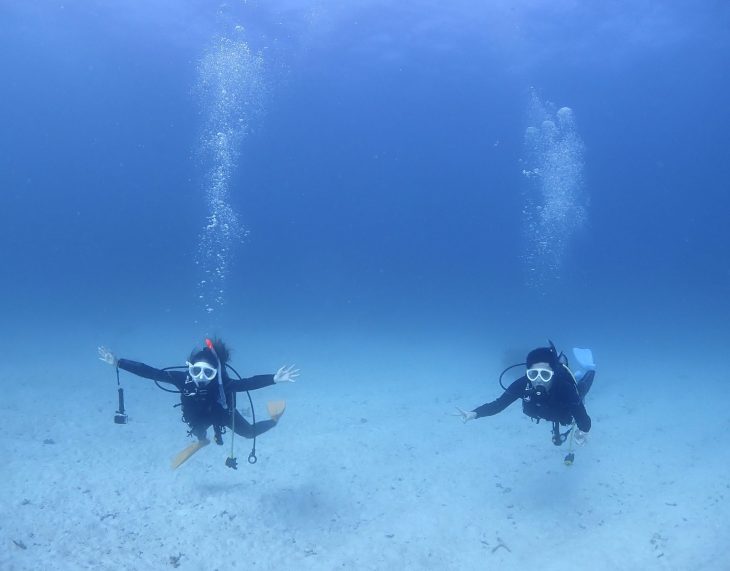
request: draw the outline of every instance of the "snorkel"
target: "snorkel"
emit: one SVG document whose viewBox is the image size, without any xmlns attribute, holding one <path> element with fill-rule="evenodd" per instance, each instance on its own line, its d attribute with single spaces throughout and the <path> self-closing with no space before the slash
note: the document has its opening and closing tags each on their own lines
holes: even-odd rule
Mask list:
<svg viewBox="0 0 730 571">
<path fill-rule="evenodd" d="M 217 375 L 218 379 L 219 395 L 218 402 L 224 409 L 228 408 L 224 391 L 222 377 L 222 364 L 213 343 L 210 339 L 206 338 L 205 343 L 208 348 L 213 354 L 217 361 L 218 367 L 218 373 Z"/>
</svg>

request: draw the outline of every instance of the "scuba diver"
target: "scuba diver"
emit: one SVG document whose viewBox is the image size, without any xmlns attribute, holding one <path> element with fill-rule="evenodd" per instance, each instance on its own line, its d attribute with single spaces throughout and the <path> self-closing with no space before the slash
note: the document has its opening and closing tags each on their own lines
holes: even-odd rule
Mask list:
<svg viewBox="0 0 730 571">
<path fill-rule="evenodd" d="M 505 409 L 516 400 L 521 399 L 523 412 L 538 423 L 542 420 L 552 421 L 552 442 L 557 446 L 562 445 L 571 436 L 571 449 L 565 460 L 565 464 L 571 464 L 574 458 L 572 451 L 572 442 L 583 444 L 591 427 L 591 420 L 586 411 L 584 404 L 585 397 L 591 387 L 595 374 L 595 364 L 590 350 L 575 348 L 573 352 L 582 368 L 575 376 L 568 366 L 567 357 L 562 353 L 558 354 L 553 343 L 549 341 L 549 347 L 540 347 L 529 352 L 524 363 L 513 365 L 504 370 L 500 376 L 500 384 L 504 390 L 503 394 L 493 401 L 478 407 L 471 411 L 465 411 L 457 407 L 456 416 L 460 416 L 464 423 L 471 420 L 497 414 Z M 502 376 L 511 368 L 526 366 L 526 373 L 507 387 L 502 384 Z M 571 427 L 563 433 L 560 432 L 560 425 Z"/>
<path fill-rule="evenodd" d="M 285 410 L 285 401 L 274 401 L 267 404 L 270 419 L 264 421 L 249 423 L 236 409 L 236 393 L 254 390 L 284 382 L 295 382 L 299 372 L 294 366 L 282 367 L 274 374 L 260 375 L 242 379 L 229 363 L 230 351 L 223 341 L 205 339 L 206 346 L 192 350 L 185 367 L 173 367 L 158 369 L 140 362 L 118 358 L 108 349 L 102 346 L 98 348 L 99 358 L 117 369 L 117 383 L 119 369 L 153 380 L 161 389 L 179 394 L 183 420 L 190 428 L 187 435 L 196 437 L 198 441 L 186 448 L 173 459 L 172 465 L 175 469 L 201 448 L 209 444 L 207 429 L 213 426 L 215 442 L 219 445 L 223 445 L 222 434 L 229 428 L 236 434 L 254 440 L 253 449 L 248 459 L 250 463 L 255 463 L 255 437 L 275 427 Z M 119 387 L 119 409 L 114 422 L 121 424 L 127 423 L 124 409 L 123 390 Z M 232 452 L 225 465 L 235 469 L 237 464 Z M 171 385 L 177 390 L 172 390 L 162 387 L 159 383 Z M 229 370 L 236 374 L 236 380 L 229 377 Z"/>
</svg>

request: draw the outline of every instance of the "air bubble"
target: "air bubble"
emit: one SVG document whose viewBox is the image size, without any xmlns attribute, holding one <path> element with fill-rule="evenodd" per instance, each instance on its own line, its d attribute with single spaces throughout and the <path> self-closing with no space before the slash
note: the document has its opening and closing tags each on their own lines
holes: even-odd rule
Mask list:
<svg viewBox="0 0 730 571">
<path fill-rule="evenodd" d="M 572 108 L 563 107 L 556 111 L 550 104 L 543 103 L 533 92 L 529 113 L 532 123 L 525 131 L 524 147 L 526 155 L 522 172 L 528 182 L 525 206 L 523 210 L 524 222 L 523 226 L 526 240 L 525 265 L 528 270 L 530 284 L 539 287 L 559 278 L 568 246 L 576 230 L 583 224 L 585 217 L 585 200 L 583 186 L 583 143 L 575 127 Z"/>
<path fill-rule="evenodd" d="M 225 283 L 229 273 L 233 246 L 244 238 L 246 233 L 239 220 L 238 214 L 230 204 L 230 182 L 240 151 L 241 142 L 246 136 L 252 119 L 262 110 L 264 93 L 263 61 L 260 55 L 252 53 L 244 40 L 221 37 L 216 39 L 199 63 L 197 91 L 204 119 L 199 154 L 205 175 L 203 191 L 208 210 L 200 237 L 195 262 L 200 266 L 204 277 L 197 282 L 204 311 L 210 314 L 225 304 Z M 235 32 L 242 32 L 242 27 L 238 26 Z"/>
</svg>

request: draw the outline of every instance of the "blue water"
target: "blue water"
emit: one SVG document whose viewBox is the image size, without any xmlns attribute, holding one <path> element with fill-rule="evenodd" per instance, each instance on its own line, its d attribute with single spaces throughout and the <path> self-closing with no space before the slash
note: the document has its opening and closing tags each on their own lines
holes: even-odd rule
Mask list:
<svg viewBox="0 0 730 571">
<path fill-rule="evenodd" d="M 192 316 L 197 310 L 194 258 L 205 216 L 206 165 L 196 161 L 205 116 L 194 93 L 200 59 L 222 36 L 244 41 L 263 57 L 264 111 L 233 151 L 238 159 L 230 183 L 230 203 L 250 235 L 232 249 L 225 296 L 226 314 L 256 321 L 291 315 L 328 321 L 366 314 L 369 321 L 388 321 L 396 308 L 408 321 L 436 311 L 477 328 L 484 325 L 478 312 L 508 299 L 518 318 L 522 307 L 540 306 L 549 295 L 562 305 L 572 300 L 638 304 L 682 292 L 697 314 L 724 311 L 730 278 L 723 217 L 728 208 L 728 112 L 726 104 L 727 9 L 720 3 L 702 3 L 702 7 L 618 6 L 594 11 L 567 6 L 547 10 L 525 5 L 485 8 L 363 4 L 344 9 L 250 2 L 221 8 L 156 3 L 145 10 L 80 4 L 3 8 L 4 75 L 1 149 L 5 221 L 2 226 L 5 265 L 14 269 L 2 296 L 35 306 L 33 313 L 59 306 L 94 316 L 102 303 L 140 308 L 164 303 L 171 311 Z M 522 164 L 531 87 L 543 101 L 573 108 L 577 130 L 585 145 L 582 189 L 588 199 L 584 223 L 569 239 L 558 275 L 542 288 L 525 288 Z"/>
<path fill-rule="evenodd" d="M 712 370 L 730 341 L 730 107 L 730 8 L 726 2 L 613 2 L 601 6 L 568 2 L 330 2 L 256 1 L 225 3 L 156 1 L 152 2 L 4 2 L 0 4 L 0 193 L 2 200 L 2 339 L 14 367 L 45 356 L 49 361 L 35 372 L 52 384 L 51 370 L 94 362 L 96 345 L 109 344 L 123 355 L 161 366 L 184 360 L 190 348 L 211 333 L 228 338 L 252 374 L 272 362 L 296 362 L 304 368 L 298 391 L 321 390 L 335 397 L 353 370 L 376 385 L 393 370 L 435 373 L 434 388 L 457 372 L 480 372 L 483 392 L 463 394 L 464 406 L 475 406 L 497 395 L 496 376 L 502 364 L 553 337 L 559 344 L 591 346 L 622 389 L 677 390 L 709 380 L 695 369 Z M 650 372 L 656 363 L 677 376 L 632 378 L 631 365 Z M 444 371 L 451 354 L 460 360 Z"/>
</svg>

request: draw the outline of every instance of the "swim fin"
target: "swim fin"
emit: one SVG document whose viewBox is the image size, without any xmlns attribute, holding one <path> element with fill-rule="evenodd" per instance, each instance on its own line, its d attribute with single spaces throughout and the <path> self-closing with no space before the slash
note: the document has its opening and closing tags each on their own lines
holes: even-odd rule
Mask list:
<svg viewBox="0 0 730 571">
<path fill-rule="evenodd" d="M 573 353 L 581 368 L 587 371 L 596 370 L 596 366 L 594 360 L 592 352 L 590 349 L 581 348 L 573 348 Z"/>
<path fill-rule="evenodd" d="M 286 403 L 283 399 L 278 401 L 269 401 L 267 404 L 267 409 L 271 419 L 277 422 L 284 412 L 286 407 Z"/>
<path fill-rule="evenodd" d="M 206 439 L 207 440 L 200 440 L 190 445 L 184 449 L 173 458 L 171 464 L 171 469 L 176 469 L 191 457 L 196 452 L 210 443 L 210 441 Z"/>
</svg>

